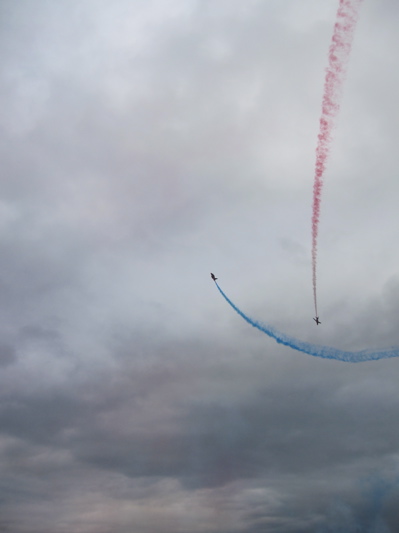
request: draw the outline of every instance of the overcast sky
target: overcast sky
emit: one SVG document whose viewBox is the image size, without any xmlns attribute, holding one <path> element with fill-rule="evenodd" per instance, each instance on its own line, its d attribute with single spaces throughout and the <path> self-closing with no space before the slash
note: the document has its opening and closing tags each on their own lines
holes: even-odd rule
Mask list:
<svg viewBox="0 0 399 533">
<path fill-rule="evenodd" d="M 323 191 L 319 237 L 318 292 L 321 326 L 315 327 L 311 278 L 311 212 L 315 154 L 327 57 L 338 0 L 0 0 L 0 143 L 1 163 L 0 238 L 0 527 L 1 533 L 396 533 L 399 529 L 399 359 L 353 364 L 319 359 L 285 348 L 245 323 L 222 299 L 208 273 L 215 272 L 224 291 L 248 314 L 302 340 L 349 350 L 376 349 L 399 345 L 399 228 L 398 224 L 399 112 L 399 3 L 395 0 L 364 0 L 356 32 Z"/>
</svg>

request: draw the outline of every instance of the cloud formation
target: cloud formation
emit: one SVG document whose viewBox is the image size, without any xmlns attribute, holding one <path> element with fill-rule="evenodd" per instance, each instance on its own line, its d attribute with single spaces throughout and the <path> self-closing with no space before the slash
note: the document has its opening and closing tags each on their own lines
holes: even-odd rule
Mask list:
<svg viewBox="0 0 399 533">
<path fill-rule="evenodd" d="M 318 290 L 322 328 L 312 324 L 310 229 L 313 162 L 327 54 L 337 2 L 226 1 L 85 1 L 18 3 L 6 0 L 0 6 L 0 94 L 3 110 L 0 124 L 2 171 L 0 207 L 0 530 L 5 533 L 176 533 L 252 533 L 393 532 L 398 530 L 397 360 L 387 360 L 352 366 L 310 358 L 273 343 L 233 315 L 216 293 L 208 272 L 216 272 L 228 294 L 254 316 L 308 342 L 349 350 L 376 349 L 398 345 L 397 206 L 397 129 L 396 4 L 386 0 L 363 4 L 328 171 L 319 237 Z"/>
</svg>

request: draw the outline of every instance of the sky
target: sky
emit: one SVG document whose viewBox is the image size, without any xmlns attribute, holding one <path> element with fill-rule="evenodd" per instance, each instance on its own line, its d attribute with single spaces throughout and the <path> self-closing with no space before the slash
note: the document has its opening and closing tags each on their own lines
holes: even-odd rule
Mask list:
<svg viewBox="0 0 399 533">
<path fill-rule="evenodd" d="M 394 0 L 363 0 L 325 176 L 318 241 L 318 307 L 322 326 L 314 325 L 311 260 L 311 214 L 315 156 L 325 73 L 338 0 L 34 0 L 2 0 L 0 7 L 0 144 L 1 168 L 0 231 L 0 533 L 393 533 L 399 530 L 399 358 L 354 364 L 320 359 L 283 347 L 249 325 L 226 304 L 208 274 L 213 271 L 226 295 L 252 317 L 301 340 L 345 350 L 381 349 L 399 345 L 398 201 L 399 135 L 398 3 Z"/>
</svg>

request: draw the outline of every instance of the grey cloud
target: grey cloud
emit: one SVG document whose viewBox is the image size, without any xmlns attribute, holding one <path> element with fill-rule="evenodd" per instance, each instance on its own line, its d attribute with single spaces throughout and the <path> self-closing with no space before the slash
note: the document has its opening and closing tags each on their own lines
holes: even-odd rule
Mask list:
<svg viewBox="0 0 399 533">
<path fill-rule="evenodd" d="M 213 270 L 232 298 L 249 313 L 304 340 L 349 349 L 376 348 L 399 344 L 396 326 L 398 311 L 397 246 L 396 113 L 395 4 L 389 1 L 363 5 L 324 188 L 319 247 L 319 289 L 323 327 L 313 326 L 310 261 L 310 215 L 314 158 L 324 72 L 336 7 L 335 3 L 270 1 L 170 2 L 117 1 L 51 2 L 38 0 L 35 5 L 5 1 L 0 5 L 2 182 L 0 209 L 0 530 L 12 533 L 213 532 L 392 532 L 398 530 L 397 360 L 352 365 L 320 360 L 283 348 L 242 322 L 220 299 L 208 275 Z"/>
<path fill-rule="evenodd" d="M 0 344 L 0 366 L 6 366 L 11 364 L 16 361 L 16 354 L 15 350 L 12 346 L 5 344 Z"/>
</svg>

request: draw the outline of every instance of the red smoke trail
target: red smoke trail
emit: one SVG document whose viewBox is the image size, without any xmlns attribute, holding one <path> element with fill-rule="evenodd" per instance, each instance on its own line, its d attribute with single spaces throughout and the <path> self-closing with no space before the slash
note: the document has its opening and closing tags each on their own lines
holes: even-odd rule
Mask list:
<svg viewBox="0 0 399 533">
<path fill-rule="evenodd" d="M 339 110 L 340 95 L 345 75 L 345 67 L 349 56 L 360 5 L 363 0 L 340 0 L 331 44 L 329 50 L 329 63 L 326 74 L 322 104 L 322 112 L 320 120 L 320 128 L 316 153 L 315 174 L 313 192 L 312 237 L 312 274 L 314 301 L 316 317 L 318 316 L 317 301 L 317 277 L 316 273 L 318 228 L 319 223 L 321 195 L 324 173 L 329 153 L 335 119 Z"/>
</svg>

